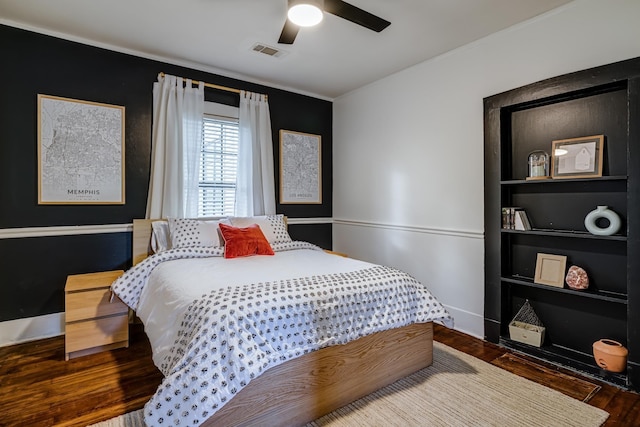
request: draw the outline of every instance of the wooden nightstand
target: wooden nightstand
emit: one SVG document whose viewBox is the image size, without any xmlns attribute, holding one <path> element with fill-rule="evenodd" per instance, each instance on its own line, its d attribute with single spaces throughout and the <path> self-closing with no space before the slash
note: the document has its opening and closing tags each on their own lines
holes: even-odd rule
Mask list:
<svg viewBox="0 0 640 427">
<path fill-rule="evenodd" d="M 111 300 L 110 284 L 122 274 L 122 270 L 104 272 L 73 275 L 67 277 L 65 289 L 65 360 L 81 356 L 122 347 L 128 347 L 129 343 L 128 316 L 128 308 L 115 294 Z"/>
</svg>

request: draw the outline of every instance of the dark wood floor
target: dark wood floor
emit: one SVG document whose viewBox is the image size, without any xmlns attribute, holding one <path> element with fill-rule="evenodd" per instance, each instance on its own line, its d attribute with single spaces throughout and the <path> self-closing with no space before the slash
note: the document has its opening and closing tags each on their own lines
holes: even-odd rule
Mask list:
<svg viewBox="0 0 640 427">
<path fill-rule="evenodd" d="M 141 408 L 154 392 L 161 380 L 161 376 L 151 361 L 150 346 L 139 325 L 134 325 L 132 330 L 130 347 L 79 358 L 64 362 L 64 338 L 60 337 L 0 348 L 0 426 L 76 426 L 81 427 Z M 640 395 L 623 391 L 615 387 L 588 379 L 602 387 L 587 402 L 612 414 L 604 426 L 640 426 Z M 478 339 L 435 325 L 435 340 L 491 363 L 507 352 L 503 349 Z M 554 372 L 565 372 L 549 365 L 538 377 L 537 382 L 559 389 L 572 389 L 571 377 L 554 375 Z"/>
</svg>

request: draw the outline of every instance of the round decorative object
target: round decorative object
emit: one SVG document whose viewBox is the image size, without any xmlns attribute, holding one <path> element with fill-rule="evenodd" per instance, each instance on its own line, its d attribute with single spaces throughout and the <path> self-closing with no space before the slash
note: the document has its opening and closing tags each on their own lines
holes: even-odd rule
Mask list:
<svg viewBox="0 0 640 427">
<path fill-rule="evenodd" d="M 537 150 L 530 153 L 528 157 L 529 175 L 528 179 L 544 179 L 549 178 L 549 155 L 545 151 L 541 150 Z"/>
<path fill-rule="evenodd" d="M 580 267 L 574 265 L 569 268 L 565 280 L 570 289 L 581 290 L 587 289 L 589 285 L 589 281 L 588 276 L 585 270 Z"/>
<path fill-rule="evenodd" d="M 593 343 L 593 352 L 594 358 L 598 366 L 610 372 L 622 372 L 625 370 L 627 361 L 628 351 L 622 344 L 616 341 L 608 339 L 602 339 Z"/>
<path fill-rule="evenodd" d="M 589 212 L 585 218 L 584 223 L 586 228 L 591 234 L 598 235 L 613 235 L 620 229 L 621 221 L 618 215 L 606 206 L 598 206 L 594 211 Z M 597 220 L 603 218 L 609 221 L 609 227 L 602 228 L 597 225 Z"/>
</svg>

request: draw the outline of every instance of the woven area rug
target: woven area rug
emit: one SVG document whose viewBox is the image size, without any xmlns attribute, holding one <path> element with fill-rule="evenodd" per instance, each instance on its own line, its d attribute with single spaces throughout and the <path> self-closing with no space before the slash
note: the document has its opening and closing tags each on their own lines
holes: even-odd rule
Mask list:
<svg viewBox="0 0 640 427">
<path fill-rule="evenodd" d="M 498 358 L 491 361 L 492 364 L 520 376 L 555 389 L 566 395 L 587 403 L 601 388 L 601 386 L 582 379 L 571 376 L 550 368 L 545 367 L 531 361 L 510 353 L 506 353 Z"/>
<path fill-rule="evenodd" d="M 453 427 L 462 426 L 502 426 L 518 427 L 545 426 L 580 427 L 601 426 L 608 417 L 608 413 L 551 389 L 535 383 L 434 341 L 434 361 L 433 365 L 308 424 L 308 427 L 328 426 L 332 427 L 411 426 Z M 97 424 L 92 427 L 145 427 L 140 410 Z"/>
</svg>

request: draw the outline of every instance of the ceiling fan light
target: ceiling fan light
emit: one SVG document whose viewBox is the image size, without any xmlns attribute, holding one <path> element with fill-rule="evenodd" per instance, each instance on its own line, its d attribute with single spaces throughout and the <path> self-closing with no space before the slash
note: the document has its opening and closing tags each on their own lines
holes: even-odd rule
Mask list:
<svg viewBox="0 0 640 427">
<path fill-rule="evenodd" d="M 291 1 L 289 10 L 288 11 L 288 17 L 290 21 L 299 26 L 308 27 L 316 25 L 322 21 L 323 17 L 323 11 L 321 2 L 310 0 L 305 1 Z"/>
</svg>

